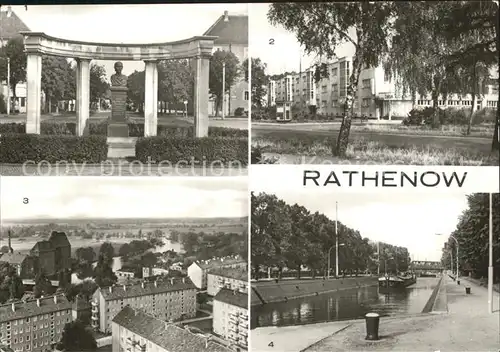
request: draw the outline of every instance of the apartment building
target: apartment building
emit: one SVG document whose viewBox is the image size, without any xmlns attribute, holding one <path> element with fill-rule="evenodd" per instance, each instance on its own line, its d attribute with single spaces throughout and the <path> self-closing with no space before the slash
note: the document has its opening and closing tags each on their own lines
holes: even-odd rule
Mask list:
<svg viewBox="0 0 500 352">
<path fill-rule="evenodd" d="M 281 102 L 291 102 L 302 106 L 306 108 L 309 106 L 316 106 L 316 86 L 314 80 L 314 70 L 310 68 L 303 72 L 297 73 L 294 72 L 283 77 L 277 80 L 270 80 L 268 84 L 268 106 L 272 106 L 276 105 L 276 101 Z"/>
<path fill-rule="evenodd" d="M 210 337 L 193 333 L 181 327 L 168 323 L 141 310 L 127 305 L 115 316 L 112 322 L 112 352 L 195 352 L 228 352 L 232 350 L 210 339 Z"/>
<path fill-rule="evenodd" d="M 247 267 L 241 267 L 236 268 L 219 268 L 213 269 L 208 271 L 207 276 L 207 294 L 211 296 L 215 296 L 222 288 L 239 291 L 239 292 L 248 293 L 248 271 Z"/>
<path fill-rule="evenodd" d="M 248 57 L 248 15 L 230 15 L 226 10 L 223 15 L 203 34 L 206 36 L 214 36 L 218 37 L 214 42 L 214 52 L 219 50 L 232 52 L 238 59 L 241 66 Z M 226 95 L 225 101 L 226 103 L 224 108 L 226 116 L 234 115 L 236 109 L 243 108 L 247 112 L 249 105 L 249 82 L 246 82 L 243 74 L 237 78 L 235 83 Z M 212 99 L 210 102 L 211 108 L 211 113 L 215 115 L 215 103 Z"/>
<path fill-rule="evenodd" d="M 104 333 L 110 333 L 112 320 L 127 304 L 134 308 L 139 308 L 152 315 L 166 321 L 175 321 L 181 319 L 193 318 L 196 314 L 196 288 L 189 278 L 184 278 L 176 279 L 157 280 L 152 282 L 145 282 L 129 285 L 120 285 L 98 288 L 93 296 L 92 303 L 92 324 L 93 328 Z"/>
<path fill-rule="evenodd" d="M 193 263 L 189 266 L 187 271 L 189 277 L 194 284 L 198 289 L 203 289 L 207 288 L 207 274 L 209 270 L 221 268 L 229 268 L 246 267 L 248 266 L 247 262 L 238 256 L 230 256 L 228 257 L 218 258 L 214 258 L 209 260 L 199 261 Z"/>
<path fill-rule="evenodd" d="M 54 295 L 30 300 L 17 302 L 0 306 L 0 343 L 8 347 L 17 352 L 39 352 L 52 351 L 52 345 L 59 342 L 65 325 L 73 320 L 72 313 L 72 305 L 64 295 Z"/>
<path fill-rule="evenodd" d="M 213 305 L 213 329 L 214 333 L 229 341 L 235 345 L 246 349 L 248 345 L 248 294 L 233 290 L 222 288 L 214 298 Z"/>
</svg>

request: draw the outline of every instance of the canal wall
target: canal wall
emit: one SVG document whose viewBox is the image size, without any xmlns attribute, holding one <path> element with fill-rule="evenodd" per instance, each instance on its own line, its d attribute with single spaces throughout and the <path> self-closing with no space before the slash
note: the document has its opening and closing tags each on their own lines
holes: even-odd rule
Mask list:
<svg viewBox="0 0 500 352">
<path fill-rule="evenodd" d="M 433 309 L 436 299 L 440 290 L 441 285 L 443 280 L 443 275 L 439 280 L 437 284 L 433 290 L 427 302 L 422 311 L 422 313 L 430 313 Z"/>
<path fill-rule="evenodd" d="M 327 280 L 319 279 L 287 280 L 260 282 L 252 285 L 252 293 L 251 306 L 262 304 L 289 301 L 287 300 L 317 295 L 330 292 L 334 292 L 347 289 L 374 286 L 378 285 L 378 277 L 351 277 L 353 278 L 333 279 Z"/>
</svg>

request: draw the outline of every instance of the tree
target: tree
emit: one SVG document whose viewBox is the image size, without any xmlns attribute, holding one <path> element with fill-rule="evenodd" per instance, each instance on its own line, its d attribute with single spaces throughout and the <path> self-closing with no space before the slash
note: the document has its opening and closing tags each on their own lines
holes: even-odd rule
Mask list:
<svg viewBox="0 0 500 352">
<path fill-rule="evenodd" d="M 48 295 L 52 293 L 53 292 L 52 287 L 52 285 L 50 281 L 45 274 L 43 270 L 40 270 L 36 276 L 35 279 L 35 285 L 33 290 L 35 298 L 38 298 L 43 295 Z"/>
<path fill-rule="evenodd" d="M 76 250 L 75 254 L 78 260 L 83 263 L 88 264 L 89 264 L 93 263 L 96 258 L 96 254 L 93 248 L 91 247 L 81 247 Z"/>
<path fill-rule="evenodd" d="M 87 301 L 91 300 L 92 296 L 98 287 L 96 283 L 90 280 L 86 280 L 76 285 L 72 284 L 65 288 L 65 294 L 68 300 L 73 302 L 77 296 L 79 296 Z"/>
<path fill-rule="evenodd" d="M 135 71 L 130 75 L 128 76 L 127 85 L 128 88 L 127 97 L 130 102 L 134 104 L 134 107 L 142 113 L 144 108 L 145 90 L 145 71 Z"/>
<path fill-rule="evenodd" d="M 106 98 L 109 90 L 110 85 L 106 80 L 106 71 L 104 66 L 92 63 L 90 67 L 90 103 L 99 103 L 100 99 Z"/>
<path fill-rule="evenodd" d="M 209 90 L 211 95 L 215 98 L 216 112 L 216 116 L 218 116 L 218 112 L 222 105 L 223 91 L 222 93 L 223 79 L 222 80 L 223 73 L 223 63 L 225 63 L 225 90 L 224 94 L 228 92 L 230 88 L 235 82 L 240 73 L 238 67 L 239 61 L 233 52 L 217 50 L 212 56 L 210 60 L 209 79 Z"/>
<path fill-rule="evenodd" d="M 113 259 L 115 255 L 115 253 L 113 245 L 109 242 L 104 242 L 101 246 L 99 252 L 99 258 L 103 257 L 103 260 L 111 267 L 113 263 Z"/>
<path fill-rule="evenodd" d="M 131 252 L 131 245 L 128 243 L 123 243 L 119 250 L 119 256 L 123 258 L 126 258 Z"/>
<path fill-rule="evenodd" d="M 97 285 L 100 287 L 105 287 L 113 285 L 117 281 L 117 277 L 113 271 L 111 266 L 104 258 L 104 256 L 99 255 L 99 259 L 97 264 L 94 270 L 94 274 L 93 276 Z"/>
<path fill-rule="evenodd" d="M 48 112 L 51 113 L 51 109 L 53 101 L 57 101 L 74 96 L 75 82 L 75 73 L 72 69 L 66 58 L 53 56 L 42 56 L 42 70 L 41 85 L 42 89 L 45 93 Z"/>
<path fill-rule="evenodd" d="M 268 65 L 262 62 L 260 58 L 252 58 L 251 63 L 251 73 L 252 105 L 261 108 L 263 104 L 263 97 L 266 95 L 267 91 L 266 87 L 268 83 L 269 79 L 265 72 Z M 242 65 L 245 72 L 245 78 L 248 83 L 248 59 L 246 59 Z"/>
<path fill-rule="evenodd" d="M 193 96 L 193 91 L 194 75 L 188 61 L 183 59 L 181 60 L 168 60 L 160 61 L 158 65 L 158 78 L 159 82 L 158 87 L 158 96 L 159 100 L 171 103 L 179 103 L 187 100 Z"/>
<path fill-rule="evenodd" d="M 0 249 L 0 253 L 8 253 L 10 250 L 11 249 L 7 246 L 2 246 Z"/>
<path fill-rule="evenodd" d="M 57 349 L 69 352 L 74 351 L 74 352 L 93 351 L 97 349 L 97 344 L 93 333 L 91 329 L 85 326 L 84 322 L 77 320 L 72 322 L 65 324 L 60 341 L 57 345 Z"/>
<path fill-rule="evenodd" d="M 294 33 L 307 54 L 315 53 L 328 59 L 335 58 L 336 50 L 342 43 L 351 43 L 355 49 L 345 97 L 345 111 L 336 145 L 333 149 L 334 154 L 341 157 L 345 157 L 348 144 L 351 122 L 353 113 L 352 108 L 357 91 L 360 72 L 366 66 L 378 66 L 381 59 L 388 49 L 387 38 L 389 34 L 392 3 L 388 2 L 332 2 L 328 3 L 273 3 L 270 7 L 268 18 L 273 25 L 282 25 L 285 29 Z M 316 66 L 316 81 L 327 75 L 326 65 L 322 64 Z M 349 33 L 351 29 L 355 30 L 355 36 Z"/>
<path fill-rule="evenodd" d="M 8 41 L 4 48 L 1 49 L 1 57 L 10 59 L 10 87 L 13 93 L 13 98 L 16 99 L 16 87 L 18 83 L 26 80 L 26 71 L 27 57 L 24 51 L 24 43 L 22 37 L 15 37 Z M 0 60 L 0 81 L 7 80 L 7 71 L 6 67 L 7 63 L 6 60 Z"/>
<path fill-rule="evenodd" d="M 23 295 L 25 291 L 22 279 L 18 276 L 15 268 L 9 264 L 4 262 L 0 262 L 0 304 L 4 303 L 10 299 L 20 299 Z"/>
</svg>

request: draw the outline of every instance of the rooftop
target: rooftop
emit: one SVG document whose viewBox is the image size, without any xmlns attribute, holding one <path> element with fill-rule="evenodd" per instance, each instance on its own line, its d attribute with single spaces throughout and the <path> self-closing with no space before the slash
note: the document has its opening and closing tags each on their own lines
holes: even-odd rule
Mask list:
<svg viewBox="0 0 500 352">
<path fill-rule="evenodd" d="M 26 25 L 15 13 L 16 12 L 11 12 L 9 17 L 7 11 L 1 11 L 0 13 L 1 35 L 1 39 L 6 40 L 19 36 L 21 31 L 31 31 Z"/>
<path fill-rule="evenodd" d="M 231 350 L 211 340 L 207 337 L 202 335 L 192 333 L 180 327 L 165 322 L 149 315 L 138 309 L 134 309 L 127 305 L 114 317 L 113 322 L 121 326 L 170 352 L 190 352 L 194 351 L 217 352 L 229 352 Z"/>
<path fill-rule="evenodd" d="M 222 288 L 213 299 L 215 300 L 245 309 L 248 309 L 248 294 L 239 292 L 240 291 L 225 289 L 227 288 Z"/>
<path fill-rule="evenodd" d="M 161 293 L 173 291 L 196 289 L 196 287 L 188 277 L 178 279 L 168 278 L 151 282 L 144 281 L 140 283 L 135 283 L 131 285 L 118 285 L 100 288 L 100 291 L 105 300 L 113 300 Z"/>
<path fill-rule="evenodd" d="M 239 256 L 230 256 L 226 257 L 218 258 L 214 258 L 207 260 L 201 261 L 197 261 L 196 264 L 203 269 L 209 270 L 222 267 L 229 266 L 236 264 L 248 263 L 245 260 Z"/>
<path fill-rule="evenodd" d="M 244 45 L 248 45 L 248 15 L 230 15 L 226 12 L 203 34 L 206 36 L 215 36 L 219 37 L 214 41 L 215 46 L 220 45 L 227 45 L 231 44 Z"/>
<path fill-rule="evenodd" d="M 222 268 L 218 267 L 220 268 L 209 269 L 208 274 L 209 274 L 235 279 L 247 282 L 248 280 L 248 268 L 246 267 L 228 268 Z"/>
<path fill-rule="evenodd" d="M 22 264 L 22 263 L 27 256 L 27 255 L 19 253 L 6 253 L 0 256 L 0 262 L 6 262 L 10 264 L 16 264 L 14 265 Z"/>
<path fill-rule="evenodd" d="M 53 295 L 25 301 L 20 301 L 12 303 L 6 304 L 0 306 L 0 323 L 18 319 L 22 319 L 33 316 L 50 313 L 58 311 L 71 309 L 72 305 L 71 304 L 64 295 Z"/>
</svg>

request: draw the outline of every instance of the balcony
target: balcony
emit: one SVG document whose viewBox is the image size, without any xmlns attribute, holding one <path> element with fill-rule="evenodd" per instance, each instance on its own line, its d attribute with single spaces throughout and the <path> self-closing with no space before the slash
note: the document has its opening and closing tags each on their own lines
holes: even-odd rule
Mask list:
<svg viewBox="0 0 500 352">
<path fill-rule="evenodd" d="M 95 321 L 98 321 L 99 319 L 99 317 L 95 315 L 92 315 L 91 319 Z"/>
<path fill-rule="evenodd" d="M 92 308 L 93 307 L 95 307 L 93 306 L 98 307 L 98 302 L 95 301 L 91 301 Z"/>
<path fill-rule="evenodd" d="M 94 314 L 98 314 L 98 307 L 96 306 L 92 306 L 91 312 Z"/>
</svg>

